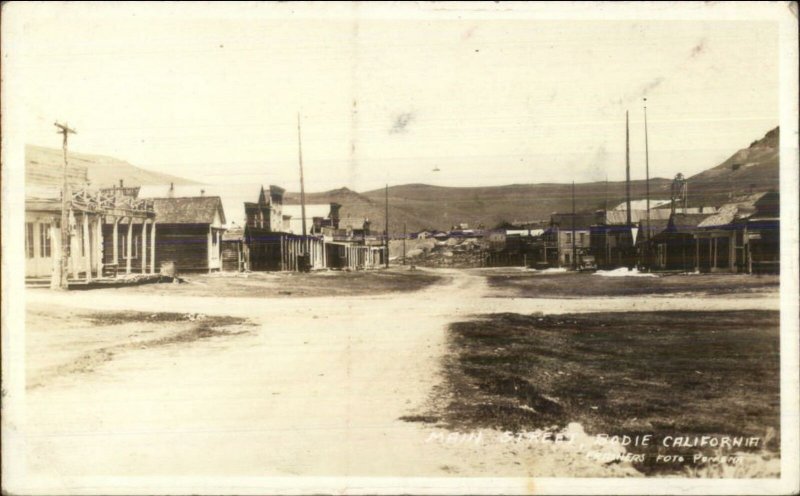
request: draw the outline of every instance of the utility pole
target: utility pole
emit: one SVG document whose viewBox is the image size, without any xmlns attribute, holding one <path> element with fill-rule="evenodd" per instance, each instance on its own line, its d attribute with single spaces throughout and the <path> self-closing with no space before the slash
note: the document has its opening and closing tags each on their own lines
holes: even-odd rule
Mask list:
<svg viewBox="0 0 800 496">
<path fill-rule="evenodd" d="M 628 111 L 626 111 L 626 209 L 627 213 L 626 215 L 627 227 L 630 229 L 632 225 L 631 208 L 630 176 L 630 163 L 629 140 L 629 128 Z"/>
<path fill-rule="evenodd" d="M 62 142 L 64 164 L 63 171 L 62 198 L 61 213 L 60 244 L 61 252 L 59 272 L 57 284 L 51 280 L 51 287 L 54 289 L 68 289 L 68 269 L 70 242 L 69 231 L 69 211 L 71 207 L 71 201 L 67 174 L 68 170 L 68 134 L 77 134 L 76 130 L 71 128 L 66 124 L 61 124 L 57 122 L 53 124 L 58 128 L 57 132 L 63 135 L 63 144 Z"/>
<path fill-rule="evenodd" d="M 385 191 L 385 223 L 384 240 L 386 253 L 385 262 L 385 267 L 388 268 L 389 266 L 389 209 L 388 184 L 386 184 Z"/>
<path fill-rule="evenodd" d="M 301 127 L 300 118 L 300 114 L 299 111 L 297 115 L 298 127 L 298 143 L 299 163 L 300 177 L 301 199 L 302 232 L 303 240 L 303 258 L 304 264 L 307 263 L 306 258 L 308 255 L 308 241 L 306 235 L 307 234 L 306 225 L 305 197 L 304 186 L 303 163 L 302 152 Z"/>
<path fill-rule="evenodd" d="M 575 184 L 573 179 L 572 186 L 572 221 L 571 225 L 572 231 L 572 261 L 573 269 L 577 269 L 576 248 L 576 238 L 575 215 Z"/>
<path fill-rule="evenodd" d="M 646 211 L 647 229 L 646 236 L 648 240 L 651 236 L 650 201 L 649 174 L 649 150 L 648 139 L 647 116 L 647 108 L 646 104 L 647 100 L 645 96 L 644 101 L 644 120 L 645 142 L 646 175 Z"/>
<path fill-rule="evenodd" d="M 630 159 L 629 136 L 629 114 L 626 110 L 626 211 L 627 209 L 626 216 L 628 236 L 630 235 L 631 245 L 627 250 L 626 262 L 629 270 L 633 268 L 632 263 L 634 247 L 632 228 L 631 196 L 630 191 Z"/>
</svg>

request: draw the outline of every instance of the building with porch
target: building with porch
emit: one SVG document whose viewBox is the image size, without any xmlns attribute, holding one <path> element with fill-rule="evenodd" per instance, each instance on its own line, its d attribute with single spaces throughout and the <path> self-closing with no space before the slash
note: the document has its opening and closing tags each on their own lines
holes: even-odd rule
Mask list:
<svg viewBox="0 0 800 496">
<path fill-rule="evenodd" d="M 699 223 L 693 235 L 695 242 L 695 270 L 701 272 L 766 272 L 779 273 L 780 241 L 779 197 L 777 192 L 771 191 L 747 195 L 737 198 L 723 205 L 718 212 L 708 217 Z"/>
<path fill-rule="evenodd" d="M 119 260 L 119 251 L 114 258 L 107 243 L 104 227 L 110 218 L 124 220 L 130 224 L 148 225 L 154 221 L 155 213 L 152 203 L 106 190 L 92 190 L 89 186 L 88 169 L 84 162 L 71 159 L 67 170 L 68 198 L 66 204 L 68 223 L 67 227 L 69 242 L 62 252 L 61 242 L 62 190 L 64 181 L 63 156 L 61 150 L 29 146 L 26 150 L 26 193 L 25 232 L 26 280 L 32 283 L 50 281 L 51 287 L 59 287 L 62 253 L 67 252 L 67 281 L 72 284 L 90 282 L 107 274 L 113 260 Z M 133 252 L 133 236 L 125 239 L 123 257 Z M 154 266 L 144 260 L 136 269 L 142 272 L 154 271 Z M 134 270 L 133 259 L 123 259 L 128 273 Z M 155 250 L 150 244 L 150 254 Z M 147 250 L 147 245 L 140 248 Z"/>
</svg>

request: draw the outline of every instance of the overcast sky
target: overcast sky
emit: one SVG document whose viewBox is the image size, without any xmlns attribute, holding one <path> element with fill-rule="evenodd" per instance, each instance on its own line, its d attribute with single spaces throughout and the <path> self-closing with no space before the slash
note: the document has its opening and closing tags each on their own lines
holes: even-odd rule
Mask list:
<svg viewBox="0 0 800 496">
<path fill-rule="evenodd" d="M 79 131 L 70 141 L 74 151 L 112 155 L 138 166 L 214 184 L 272 183 L 297 190 L 297 112 L 302 116 L 304 161 L 308 190 L 322 190 L 344 186 L 363 191 L 387 184 L 420 183 L 459 186 L 624 179 L 625 111 L 630 110 L 633 177 L 644 177 L 643 96 L 648 98 L 651 176 L 672 177 L 678 172 L 690 175 L 713 166 L 778 124 L 778 32 L 776 23 L 751 21 L 594 21 L 478 18 L 440 12 L 428 19 L 368 15 L 368 6 L 340 5 L 334 17 L 299 5 L 247 4 L 232 7 L 225 18 L 196 4 L 110 8 L 106 5 L 64 4 L 29 15 L 18 43 L 19 64 L 25 83 L 21 98 L 26 110 L 25 143 L 60 147 L 52 121 L 67 121 Z"/>
</svg>

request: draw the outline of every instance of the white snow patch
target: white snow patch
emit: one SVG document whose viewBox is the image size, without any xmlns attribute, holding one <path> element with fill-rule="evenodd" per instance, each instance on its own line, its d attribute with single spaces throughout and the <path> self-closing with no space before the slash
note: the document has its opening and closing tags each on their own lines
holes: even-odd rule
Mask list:
<svg viewBox="0 0 800 496">
<path fill-rule="evenodd" d="M 559 273 L 564 273 L 568 272 L 568 268 L 549 268 L 547 269 L 540 270 L 534 269 L 528 269 L 528 271 L 533 272 L 544 274 Z"/>
<path fill-rule="evenodd" d="M 607 277 L 658 277 L 654 274 L 650 273 L 644 273 L 640 272 L 636 269 L 629 270 L 624 267 L 606 271 L 602 270 L 598 270 L 593 274 L 595 275 Z"/>
</svg>

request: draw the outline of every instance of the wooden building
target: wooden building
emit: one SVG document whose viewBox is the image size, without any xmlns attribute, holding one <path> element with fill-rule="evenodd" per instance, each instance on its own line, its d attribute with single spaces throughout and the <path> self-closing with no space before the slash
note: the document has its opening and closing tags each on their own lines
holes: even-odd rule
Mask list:
<svg viewBox="0 0 800 496">
<path fill-rule="evenodd" d="M 653 271 L 663 271 L 690 272 L 695 270 L 697 262 L 696 258 L 697 252 L 694 234 L 699 224 L 710 215 L 698 213 L 692 214 L 675 213 L 669 218 L 665 227 L 661 230 L 653 229 L 651 237 L 645 241 L 648 245 L 647 253 L 651 254 L 648 259 L 641 262 L 646 269 Z"/>
<path fill-rule="evenodd" d="M 222 236 L 221 257 L 221 270 L 228 271 L 241 272 L 247 270 L 246 260 L 246 256 L 244 252 L 244 228 L 231 228 L 224 232 Z"/>
<path fill-rule="evenodd" d="M 155 246 L 156 251 L 154 261 L 156 268 L 167 262 L 173 262 L 178 272 L 209 272 L 221 269 L 221 242 L 224 231 L 225 217 L 220 196 L 201 196 L 199 197 L 171 198 L 157 198 L 152 200 L 156 216 L 155 231 L 158 236 Z"/>
<path fill-rule="evenodd" d="M 579 213 L 574 214 L 569 213 L 565 214 L 557 213 L 552 215 L 550 228 L 546 232 L 547 242 L 550 246 L 554 246 L 556 251 L 555 260 L 558 267 L 570 267 L 580 264 L 582 257 L 592 256 L 591 239 L 592 226 L 595 222 L 595 214 Z"/>
<path fill-rule="evenodd" d="M 779 272 L 780 248 L 780 238 L 779 199 L 778 193 L 773 191 L 747 195 L 734 199 L 720 208 L 718 212 L 699 223 L 693 235 L 696 242 L 695 270 L 701 272 Z"/>
<path fill-rule="evenodd" d="M 323 240 L 317 236 L 304 236 L 287 232 L 291 218 L 284 214 L 283 203 L 284 189 L 276 186 L 270 186 L 268 192 L 262 186 L 257 202 L 245 202 L 245 224 L 241 238 L 241 251 L 244 262 L 241 270 L 260 271 L 296 271 L 325 268 L 325 252 Z"/>
<path fill-rule="evenodd" d="M 104 227 L 111 218 L 130 224 L 147 225 L 153 222 L 155 215 L 153 203 L 107 190 L 94 190 L 89 187 L 88 169 L 83 160 L 75 159 L 70 153 L 70 163 L 67 171 L 68 193 L 69 244 L 66 248 L 68 280 L 72 282 L 88 282 L 107 273 L 112 260 L 120 253 L 110 248 Z M 56 287 L 59 280 L 62 254 L 61 239 L 61 214 L 62 210 L 61 191 L 63 184 L 63 157 L 62 150 L 28 146 L 26 150 L 26 202 L 25 227 L 26 280 L 51 280 L 51 287 Z M 139 249 L 153 251 L 152 245 L 133 244 L 133 237 L 129 236 L 123 244 L 121 253 L 125 256 Z M 154 268 L 143 259 L 135 268 L 133 258 L 126 258 L 125 270 L 129 273 L 137 269 L 145 272 Z"/>
</svg>

